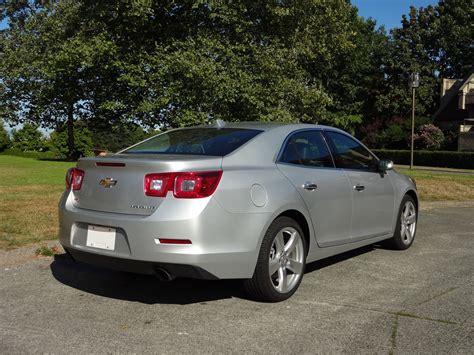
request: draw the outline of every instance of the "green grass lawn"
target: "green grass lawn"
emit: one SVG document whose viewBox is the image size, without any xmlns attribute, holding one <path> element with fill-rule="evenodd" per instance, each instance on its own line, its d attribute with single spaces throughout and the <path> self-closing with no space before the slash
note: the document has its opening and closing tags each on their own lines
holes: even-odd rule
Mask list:
<svg viewBox="0 0 474 355">
<path fill-rule="evenodd" d="M 399 172 L 408 175 L 415 179 L 421 200 L 426 201 L 437 201 L 444 200 L 457 201 L 474 200 L 474 172 L 471 174 L 464 174 L 456 172 L 440 171 L 432 171 L 424 169 L 415 169 L 411 170 L 406 168 L 395 168 Z"/>
<path fill-rule="evenodd" d="M 65 174 L 68 168 L 76 164 L 68 162 L 42 161 L 28 158 L 0 155 L 0 248 L 4 249 L 57 238 L 57 203 L 64 188 Z"/>
<path fill-rule="evenodd" d="M 42 161 L 28 158 L 0 155 L 0 249 L 6 249 L 57 238 L 58 223 L 57 216 L 57 204 L 64 189 L 65 172 L 76 163 L 66 162 Z M 410 175 L 416 179 L 420 195 L 422 200 L 474 200 L 474 175 L 467 175 L 445 172 L 433 172 L 424 170 L 397 168 L 400 172 Z"/>
</svg>

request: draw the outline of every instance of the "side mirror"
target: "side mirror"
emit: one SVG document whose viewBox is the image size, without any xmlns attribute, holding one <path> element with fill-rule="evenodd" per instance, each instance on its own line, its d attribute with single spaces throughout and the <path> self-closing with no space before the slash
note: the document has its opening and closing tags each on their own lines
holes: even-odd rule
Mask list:
<svg viewBox="0 0 474 355">
<path fill-rule="evenodd" d="M 389 170 L 392 170 L 394 166 L 393 161 L 384 159 L 379 161 L 379 170 L 381 173 L 385 173 Z"/>
</svg>

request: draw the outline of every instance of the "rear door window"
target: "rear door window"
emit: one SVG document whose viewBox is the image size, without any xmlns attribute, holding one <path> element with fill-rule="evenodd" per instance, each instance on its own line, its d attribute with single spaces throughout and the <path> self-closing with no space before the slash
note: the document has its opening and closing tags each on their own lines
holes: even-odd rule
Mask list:
<svg viewBox="0 0 474 355">
<path fill-rule="evenodd" d="M 163 133 L 124 151 L 121 153 L 128 154 L 184 154 L 214 156 L 224 156 L 232 152 L 262 132 L 261 130 L 251 129 L 223 128 L 221 129 L 215 128 L 191 128 L 175 130 Z"/>
<path fill-rule="evenodd" d="M 302 131 L 293 134 L 287 141 L 279 161 L 281 162 L 298 165 L 312 167 L 334 167 L 330 152 L 322 136 L 320 131 L 313 130 L 311 131 Z"/>
</svg>

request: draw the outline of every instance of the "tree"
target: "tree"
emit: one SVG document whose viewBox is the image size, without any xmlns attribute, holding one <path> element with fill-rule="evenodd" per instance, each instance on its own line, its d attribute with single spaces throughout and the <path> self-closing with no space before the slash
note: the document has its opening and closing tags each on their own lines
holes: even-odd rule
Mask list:
<svg viewBox="0 0 474 355">
<path fill-rule="evenodd" d="M 22 128 L 16 130 L 12 130 L 12 148 L 18 149 L 22 151 L 41 151 L 45 146 L 44 138 L 42 134 L 35 125 L 29 123 L 25 123 Z"/>
<path fill-rule="evenodd" d="M 5 128 L 2 120 L 0 118 L 0 152 L 10 147 L 11 141 L 9 135 Z"/>
<path fill-rule="evenodd" d="M 72 156 L 73 159 L 77 159 L 81 156 L 91 155 L 93 149 L 92 134 L 83 121 L 76 121 L 74 124 L 74 143 L 75 141 L 74 150 Z M 71 157 L 71 152 L 69 151 L 68 140 L 68 128 L 65 123 L 56 130 L 51 133 L 48 143 L 49 149 L 59 157 L 63 158 L 67 157 Z"/>
<path fill-rule="evenodd" d="M 132 123 L 117 123 L 112 125 L 90 126 L 92 144 L 94 148 L 104 149 L 111 152 L 116 152 L 139 142 L 147 138 L 147 134 L 139 125 Z"/>
<path fill-rule="evenodd" d="M 1 62 L 0 67 L 0 106 L 5 107 L 3 115 L 10 123 L 19 123 L 30 122 L 50 128 L 56 128 L 67 122 L 69 156 L 75 153 L 75 146 L 73 130 L 75 119 L 92 114 L 94 85 L 97 85 L 97 73 L 91 68 L 100 68 L 104 57 L 114 56 L 114 51 L 102 36 L 89 37 L 81 34 L 79 23 L 81 19 L 78 15 L 79 4 L 72 1 L 64 1 L 38 2 L 24 1 L 8 3 L 5 12 L 9 14 L 10 27 L 0 33 Z"/>
<path fill-rule="evenodd" d="M 433 55 L 438 65 L 437 66 L 441 77 L 461 78 L 473 67 L 474 49 L 474 17 L 473 4 L 472 0 L 442 0 L 435 8 L 435 13 L 432 26 L 435 30 Z"/>
<path fill-rule="evenodd" d="M 332 89 L 338 87 L 338 68 L 350 65 L 350 53 L 355 47 L 354 25 L 360 25 L 354 8 L 345 1 L 306 0 L 297 2 L 245 1 L 224 3 L 220 1 L 133 1 L 117 0 L 104 2 L 60 0 L 48 2 L 25 1 L 9 3 L 4 13 L 10 18 L 10 27 L 1 33 L 2 60 L 0 66 L 0 107 L 7 108 L 4 116 L 12 123 L 32 121 L 47 127 L 56 128 L 67 122 L 69 155 L 74 153 L 74 121 L 81 119 L 107 123 L 103 126 L 133 122 L 152 127 L 174 127 L 206 122 L 218 118 L 234 121 L 249 120 L 323 122 L 348 127 L 360 120 L 360 110 L 344 109 L 347 103 L 340 100 L 340 93 L 333 94 Z"/>
<path fill-rule="evenodd" d="M 393 29 L 391 35 L 391 55 L 386 58 L 385 69 L 387 88 L 386 95 L 381 95 L 378 99 L 377 105 L 383 108 L 381 112 L 387 115 L 407 117 L 411 109 L 411 93 L 408 87 L 409 78 L 412 72 L 419 72 L 421 77 L 421 84 L 417 91 L 416 109 L 417 115 L 428 116 L 434 113 L 439 101 L 439 86 L 441 77 L 461 78 L 467 74 L 472 66 L 474 35 L 473 25 L 474 21 L 471 0 L 442 0 L 435 6 L 422 7 L 418 9 L 411 7 L 408 15 L 403 15 L 400 28 Z"/>
</svg>

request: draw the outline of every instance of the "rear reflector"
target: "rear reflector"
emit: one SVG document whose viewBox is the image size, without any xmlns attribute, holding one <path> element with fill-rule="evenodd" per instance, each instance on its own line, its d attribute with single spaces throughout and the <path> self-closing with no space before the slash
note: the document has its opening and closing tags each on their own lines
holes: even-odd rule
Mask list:
<svg viewBox="0 0 474 355">
<path fill-rule="evenodd" d="M 217 188 L 222 175 L 222 171 L 212 171 L 208 172 L 191 172 L 169 173 L 162 173 L 146 174 L 144 181 L 144 187 L 145 195 L 156 197 L 165 197 L 168 191 L 173 191 L 174 198 L 202 198 L 211 196 Z"/>
<path fill-rule="evenodd" d="M 124 167 L 127 165 L 124 163 L 106 162 L 96 162 L 96 166 L 101 167 Z"/>
<path fill-rule="evenodd" d="M 162 244 L 192 244 L 191 240 L 185 239 L 166 239 L 160 238 L 158 239 L 161 245 Z"/>
<path fill-rule="evenodd" d="M 67 171 L 66 178 L 66 189 L 68 189 L 72 188 L 72 190 L 80 190 L 81 188 L 85 173 L 84 171 L 77 168 L 71 168 Z"/>
</svg>

